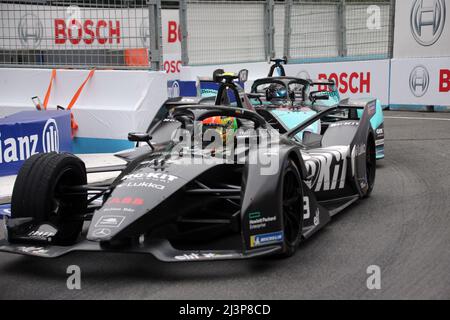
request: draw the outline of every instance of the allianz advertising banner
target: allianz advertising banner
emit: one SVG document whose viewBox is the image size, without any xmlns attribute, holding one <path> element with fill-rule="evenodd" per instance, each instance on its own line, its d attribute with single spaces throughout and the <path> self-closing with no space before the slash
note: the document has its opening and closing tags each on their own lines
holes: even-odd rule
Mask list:
<svg viewBox="0 0 450 320">
<path fill-rule="evenodd" d="M 0 118 L 0 176 L 11 175 L 16 174 L 25 160 L 35 154 L 45 152 L 59 152 L 66 151 L 70 152 L 72 148 L 70 117 L 70 111 L 24 111 L 4 118 Z"/>
<path fill-rule="evenodd" d="M 394 44 L 394 58 L 425 57 L 435 57 L 450 56 L 450 0 L 400 0 L 396 2 L 395 21 Z"/>
</svg>

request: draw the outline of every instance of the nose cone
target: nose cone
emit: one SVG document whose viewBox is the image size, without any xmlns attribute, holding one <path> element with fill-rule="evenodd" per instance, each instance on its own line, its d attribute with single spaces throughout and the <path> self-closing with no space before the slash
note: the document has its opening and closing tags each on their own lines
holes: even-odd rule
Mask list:
<svg viewBox="0 0 450 320">
<path fill-rule="evenodd" d="M 123 176 L 102 208 L 95 212 L 89 228 L 87 239 L 93 241 L 107 241 L 111 240 L 119 233 L 128 227 L 146 214 L 151 214 L 153 209 L 186 184 L 187 180 L 166 171 L 156 171 L 150 167 L 142 167 L 124 176 Z"/>
</svg>

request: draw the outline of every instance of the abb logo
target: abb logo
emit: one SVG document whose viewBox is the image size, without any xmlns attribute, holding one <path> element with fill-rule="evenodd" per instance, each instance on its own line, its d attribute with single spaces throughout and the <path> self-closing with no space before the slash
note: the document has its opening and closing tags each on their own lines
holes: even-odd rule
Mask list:
<svg viewBox="0 0 450 320">
<path fill-rule="evenodd" d="M 359 93 L 370 93 L 371 76 L 371 72 L 353 72 L 351 73 L 343 72 L 339 74 L 333 73 L 328 75 L 324 73 L 318 73 L 318 79 L 323 80 L 329 79 L 334 81 L 338 90 L 341 94 L 345 94 L 349 92 L 354 94 Z M 326 88 L 319 88 L 319 90 L 326 90 Z"/>
<path fill-rule="evenodd" d="M 449 92 L 450 90 L 450 70 L 448 69 L 441 69 L 439 75 L 439 92 Z"/>
<path fill-rule="evenodd" d="M 169 43 L 181 42 L 181 31 L 180 27 L 176 21 L 170 20 L 168 22 L 168 36 L 167 38 Z"/>
<path fill-rule="evenodd" d="M 113 197 L 108 200 L 109 205 L 110 204 L 119 204 L 138 205 L 142 205 L 144 204 L 144 200 L 141 198 L 125 197 L 123 198 Z"/>
<path fill-rule="evenodd" d="M 120 21 L 104 20 L 92 21 L 94 20 L 87 19 L 82 23 L 81 21 L 74 19 L 70 20 L 67 24 L 64 19 L 54 19 L 55 40 L 55 44 L 65 44 L 68 39 L 72 45 L 78 45 L 81 41 L 87 44 L 92 44 L 96 40 L 99 44 L 114 43 L 120 44 L 121 38 Z"/>
</svg>

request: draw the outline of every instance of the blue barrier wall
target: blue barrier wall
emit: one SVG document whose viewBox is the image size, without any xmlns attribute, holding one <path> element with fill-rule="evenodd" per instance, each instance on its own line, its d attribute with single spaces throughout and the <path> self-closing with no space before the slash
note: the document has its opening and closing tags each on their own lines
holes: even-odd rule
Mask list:
<svg viewBox="0 0 450 320">
<path fill-rule="evenodd" d="M 5 205 L 0 205 L 0 219 L 3 219 L 3 216 L 10 216 L 11 213 L 10 208 L 11 208 L 10 204 L 3 204 Z"/>
<path fill-rule="evenodd" d="M 32 155 L 38 153 L 55 151 L 59 152 L 64 151 L 72 152 L 72 148 L 70 111 L 23 111 L 0 119 L 0 176 L 11 175 L 16 174 L 24 161 Z"/>
</svg>

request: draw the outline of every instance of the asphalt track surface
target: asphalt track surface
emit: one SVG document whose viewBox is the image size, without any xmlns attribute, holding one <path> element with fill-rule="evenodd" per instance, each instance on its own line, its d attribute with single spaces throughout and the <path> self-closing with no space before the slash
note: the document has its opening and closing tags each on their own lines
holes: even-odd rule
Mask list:
<svg viewBox="0 0 450 320">
<path fill-rule="evenodd" d="M 386 136 L 386 159 L 378 163 L 375 189 L 371 197 L 352 206 L 334 218 L 328 226 L 300 246 L 296 256 L 283 260 L 266 259 L 242 261 L 168 264 L 157 261 L 150 256 L 94 253 L 74 253 L 55 260 L 32 258 L 0 253 L 0 298 L 9 299 L 236 299 L 450 299 L 450 113 L 386 112 L 385 128 Z M 68 290 L 66 286 L 66 270 L 69 265 L 79 265 L 82 273 L 82 290 Z M 367 290 L 367 267 L 375 264 L 381 269 L 381 290 Z"/>
</svg>

